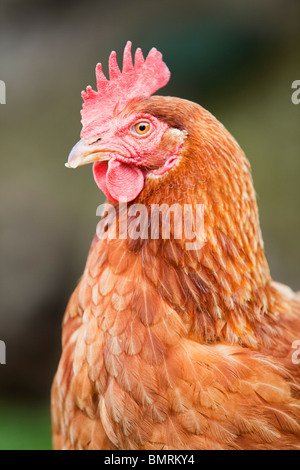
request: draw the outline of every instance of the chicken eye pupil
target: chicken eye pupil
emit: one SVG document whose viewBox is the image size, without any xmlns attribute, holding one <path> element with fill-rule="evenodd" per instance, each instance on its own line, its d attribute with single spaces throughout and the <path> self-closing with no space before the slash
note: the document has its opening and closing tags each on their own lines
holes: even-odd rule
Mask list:
<svg viewBox="0 0 300 470">
<path fill-rule="evenodd" d="M 135 134 L 142 135 L 147 135 L 150 130 L 150 123 L 146 121 L 141 121 L 136 123 L 132 126 L 132 130 Z"/>
</svg>

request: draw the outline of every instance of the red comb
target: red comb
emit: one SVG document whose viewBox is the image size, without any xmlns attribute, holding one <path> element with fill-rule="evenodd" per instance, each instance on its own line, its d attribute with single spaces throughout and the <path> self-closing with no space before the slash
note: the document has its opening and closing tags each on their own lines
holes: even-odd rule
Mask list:
<svg viewBox="0 0 300 470">
<path fill-rule="evenodd" d="M 99 126 L 112 117 L 117 105 L 121 110 L 132 98 L 144 97 L 148 97 L 167 84 L 170 78 L 170 71 L 162 59 L 162 54 L 154 48 L 151 49 L 146 59 L 144 59 L 141 49 L 137 49 L 135 55 L 135 62 L 133 66 L 131 51 L 131 42 L 128 41 L 124 50 L 123 63 L 123 69 L 121 73 L 116 58 L 116 52 L 112 52 L 109 59 L 109 81 L 104 75 L 101 64 L 97 64 L 96 71 L 97 87 L 98 91 L 95 91 L 88 85 L 87 90 L 82 92 L 82 97 L 84 101 L 83 107 L 81 112 L 83 129 L 82 128 L 81 137 L 87 139 L 95 136 L 95 128 Z"/>
</svg>

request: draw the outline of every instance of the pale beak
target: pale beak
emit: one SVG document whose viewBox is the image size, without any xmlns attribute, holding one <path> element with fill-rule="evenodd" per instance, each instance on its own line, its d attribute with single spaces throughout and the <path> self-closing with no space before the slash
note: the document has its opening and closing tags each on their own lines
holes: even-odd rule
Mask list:
<svg viewBox="0 0 300 470">
<path fill-rule="evenodd" d="M 102 143 L 102 147 L 100 141 L 93 144 L 89 144 L 83 139 L 82 139 L 74 146 L 69 155 L 68 162 L 64 165 L 68 168 L 75 168 L 91 163 L 104 161 L 108 161 L 113 150 L 106 148 Z"/>
</svg>

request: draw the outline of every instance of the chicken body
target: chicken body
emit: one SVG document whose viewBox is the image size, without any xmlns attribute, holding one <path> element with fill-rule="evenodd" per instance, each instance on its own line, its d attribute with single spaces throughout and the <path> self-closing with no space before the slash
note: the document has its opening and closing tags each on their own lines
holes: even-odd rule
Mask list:
<svg viewBox="0 0 300 470">
<path fill-rule="evenodd" d="M 175 239 L 172 231 L 170 239 L 120 239 L 110 236 L 115 227 L 110 227 L 101 239 L 94 238 L 83 276 L 71 298 L 63 321 L 63 350 L 52 392 L 53 437 L 55 449 L 300 449 L 300 366 L 292 363 L 293 343 L 300 338 L 300 297 L 288 288 L 272 281 L 264 252 L 254 191 L 248 161 L 234 139 L 212 115 L 196 104 L 180 99 L 156 96 L 131 102 L 128 112 L 150 115 L 183 133 L 186 137 L 179 150 L 177 164 L 160 177 L 146 176 L 143 189 L 134 201 L 149 208 L 153 204 L 204 204 L 205 243 L 202 249 L 187 251 L 184 240 Z M 161 152 L 174 145 L 174 135 L 166 134 L 160 145 Z M 116 213 L 115 226 L 127 214 Z"/>
</svg>

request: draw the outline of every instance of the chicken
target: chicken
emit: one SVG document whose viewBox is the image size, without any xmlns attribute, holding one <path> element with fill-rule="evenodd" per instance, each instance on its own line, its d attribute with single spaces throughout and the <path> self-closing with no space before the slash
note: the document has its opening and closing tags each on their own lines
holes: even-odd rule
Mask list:
<svg viewBox="0 0 300 470">
<path fill-rule="evenodd" d="M 107 197 L 112 217 L 100 234 L 94 237 L 83 275 L 69 302 L 63 322 L 62 355 L 52 389 L 52 416 L 54 449 L 197 450 L 300 449 L 300 368 L 293 359 L 295 341 L 300 340 L 300 295 L 271 279 L 264 251 L 249 163 L 233 137 L 212 115 L 197 104 L 178 98 L 151 95 L 169 82 L 170 73 L 157 49 L 152 49 L 145 61 L 139 48 L 133 66 L 130 41 L 125 47 L 122 74 L 118 68 L 115 52 L 111 54 L 109 64 L 110 81 L 106 79 L 99 63 L 96 69 L 98 92 L 89 88 L 83 93 L 82 128 L 81 140 L 71 151 L 67 166 L 73 168 L 92 162 L 95 181 Z M 163 215 L 175 204 L 188 207 L 195 239 L 203 242 L 187 248 L 187 236 L 175 237 L 176 224 L 171 224 L 170 237 L 163 237 Z M 137 218 L 129 210 L 137 205 L 149 214 L 152 207 L 162 208 L 157 220 Z M 203 207 L 204 221 L 203 234 L 195 223 L 198 206 Z M 139 220 L 131 234 L 141 233 L 139 238 L 121 230 L 125 221 L 133 223 Z"/>
</svg>

